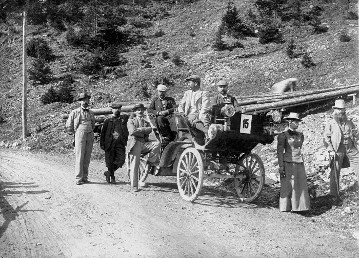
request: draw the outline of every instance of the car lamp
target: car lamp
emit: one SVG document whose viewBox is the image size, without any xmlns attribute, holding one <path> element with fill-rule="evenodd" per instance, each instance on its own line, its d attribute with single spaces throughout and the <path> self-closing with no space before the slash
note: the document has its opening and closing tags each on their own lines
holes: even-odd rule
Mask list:
<svg viewBox="0 0 359 258">
<path fill-rule="evenodd" d="M 268 115 L 266 116 L 271 116 L 273 121 L 273 122 L 278 123 L 280 123 L 282 119 L 282 112 L 278 110 L 272 110 L 266 114 Z"/>
<path fill-rule="evenodd" d="M 235 109 L 233 105 L 231 104 L 225 104 L 225 106 L 221 108 L 221 114 L 224 116 L 230 117 L 234 116 L 235 112 Z"/>
</svg>

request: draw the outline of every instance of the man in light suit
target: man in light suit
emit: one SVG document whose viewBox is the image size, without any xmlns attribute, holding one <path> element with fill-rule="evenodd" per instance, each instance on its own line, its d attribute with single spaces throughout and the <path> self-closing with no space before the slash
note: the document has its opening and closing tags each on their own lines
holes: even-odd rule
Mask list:
<svg viewBox="0 0 359 258">
<path fill-rule="evenodd" d="M 171 130 L 170 126 L 169 117 L 174 111 L 176 107 L 176 101 L 171 97 L 166 96 L 168 88 L 164 85 L 160 84 L 157 86 L 158 96 L 154 97 L 151 102 L 149 107 L 148 112 L 156 116 L 156 122 L 159 132 L 162 136 L 165 141 L 168 142 L 174 140 L 175 134 Z"/>
<path fill-rule="evenodd" d="M 93 148 L 94 137 L 95 119 L 94 114 L 89 108 L 89 103 L 91 96 L 86 93 L 81 93 L 78 98 L 78 100 L 80 103 L 80 107 L 72 111 L 69 116 L 66 123 L 66 128 L 70 135 L 75 134 L 75 162 L 76 184 L 81 185 L 84 183 L 88 183 L 88 172 L 92 150 Z"/>
<path fill-rule="evenodd" d="M 192 126 L 205 133 L 206 137 L 208 137 L 208 130 L 210 123 L 210 119 L 211 103 L 209 93 L 200 89 L 200 77 L 196 75 L 193 75 L 185 79 L 190 90 L 186 91 L 178 107 L 178 111 L 184 114 L 187 118 L 191 125 Z"/>
<path fill-rule="evenodd" d="M 352 121 L 347 118 L 345 110 L 345 104 L 344 100 L 340 99 L 335 101 L 335 106 L 333 106 L 333 118 L 327 121 L 325 128 L 324 137 L 325 145 L 331 156 L 335 162 L 332 163 L 330 175 L 330 194 L 334 197 L 336 202 L 340 202 L 339 193 L 339 186 L 340 172 L 341 168 L 348 168 L 350 165 L 357 175 L 357 180 L 359 180 L 359 156 L 358 147 L 356 141 L 358 138 L 358 133 Z"/>
<path fill-rule="evenodd" d="M 147 163 L 153 166 L 158 166 L 159 162 L 160 148 L 160 143 L 157 141 L 149 141 L 149 135 L 152 131 L 151 125 L 145 118 L 144 110 L 146 109 L 142 103 L 135 105 L 133 109 L 134 115 L 128 120 L 127 124 L 129 135 L 126 150 L 128 154 L 128 161 L 127 163 L 129 171 L 130 176 L 131 188 L 132 191 L 137 192 L 138 190 L 138 182 L 139 172 L 140 158 L 141 154 L 149 153 Z"/>
</svg>

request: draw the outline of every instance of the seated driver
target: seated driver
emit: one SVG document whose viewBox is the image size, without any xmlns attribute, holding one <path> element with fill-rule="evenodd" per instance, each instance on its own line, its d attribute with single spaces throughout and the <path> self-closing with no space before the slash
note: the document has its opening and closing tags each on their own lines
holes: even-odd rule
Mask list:
<svg viewBox="0 0 359 258">
<path fill-rule="evenodd" d="M 171 97 L 166 96 L 167 91 L 168 89 L 165 85 L 159 84 L 157 87 L 158 96 L 152 99 L 149 107 L 148 112 L 156 116 L 156 124 L 159 132 L 165 141 L 173 141 L 176 135 L 170 128 L 169 116 L 173 113 L 176 107 L 176 101 Z"/>
<path fill-rule="evenodd" d="M 186 79 L 187 85 L 190 89 L 190 90 L 185 91 L 184 95 L 178 107 L 178 111 L 184 114 L 187 118 L 191 126 L 201 131 L 205 134 L 206 138 L 208 137 L 208 130 L 210 123 L 210 115 L 211 105 L 210 100 L 209 93 L 200 89 L 200 77 L 196 75 L 192 75 Z"/>
<path fill-rule="evenodd" d="M 221 116 L 220 111 L 221 113 L 221 108 L 225 106 L 225 104 L 231 104 L 234 106 L 235 110 L 239 105 L 235 97 L 231 96 L 228 92 L 228 82 L 222 79 L 217 82 L 217 91 L 218 91 L 214 97 L 213 96 L 212 103 L 213 109 L 212 111 L 214 116 Z"/>
</svg>

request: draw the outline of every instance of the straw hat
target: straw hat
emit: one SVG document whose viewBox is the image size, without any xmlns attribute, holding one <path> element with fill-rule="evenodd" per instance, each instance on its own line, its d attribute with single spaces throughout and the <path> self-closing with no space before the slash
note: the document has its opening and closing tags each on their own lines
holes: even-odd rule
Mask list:
<svg viewBox="0 0 359 258">
<path fill-rule="evenodd" d="M 157 91 L 167 91 L 168 89 L 165 85 L 161 84 L 160 83 L 157 87 Z"/>
<path fill-rule="evenodd" d="M 345 109 L 345 101 L 342 99 L 337 99 L 339 100 L 335 100 L 335 105 L 331 107 L 334 109 Z"/>
<path fill-rule="evenodd" d="M 294 112 L 289 112 L 291 113 L 287 116 L 283 118 L 286 120 L 294 120 L 301 121 L 301 120 L 298 113 Z"/>
</svg>

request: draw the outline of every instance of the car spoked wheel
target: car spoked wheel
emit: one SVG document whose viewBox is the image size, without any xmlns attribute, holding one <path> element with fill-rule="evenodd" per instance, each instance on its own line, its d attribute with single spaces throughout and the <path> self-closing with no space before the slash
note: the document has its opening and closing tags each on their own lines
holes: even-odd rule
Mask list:
<svg viewBox="0 0 359 258">
<path fill-rule="evenodd" d="M 236 172 L 234 176 L 234 186 L 237 193 L 241 201 L 248 202 L 252 202 L 257 199 L 261 192 L 263 188 L 265 180 L 265 171 L 264 166 L 262 161 L 258 155 L 253 153 L 249 153 L 251 154 L 246 155 L 237 166 Z"/>
<path fill-rule="evenodd" d="M 189 147 L 182 152 L 179 158 L 177 169 L 177 184 L 179 192 L 181 196 L 184 200 L 192 202 L 197 199 L 199 195 L 203 185 L 204 174 L 204 170 L 203 161 L 201 155 L 198 150 L 192 147 Z"/>
</svg>

